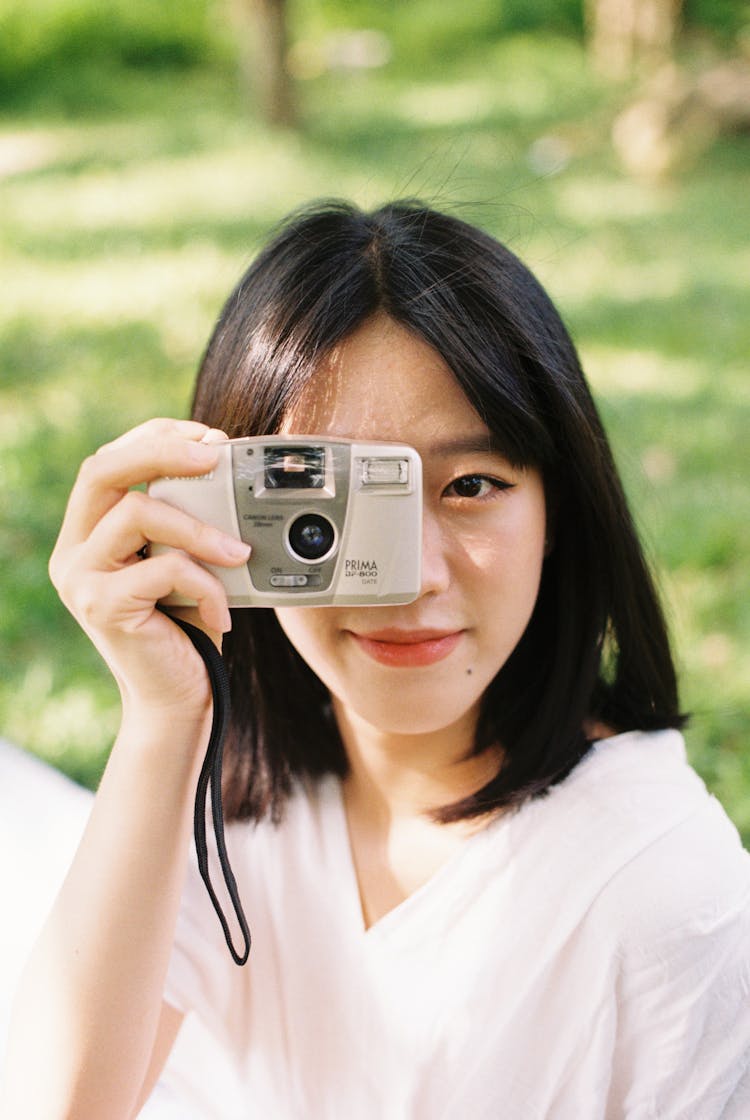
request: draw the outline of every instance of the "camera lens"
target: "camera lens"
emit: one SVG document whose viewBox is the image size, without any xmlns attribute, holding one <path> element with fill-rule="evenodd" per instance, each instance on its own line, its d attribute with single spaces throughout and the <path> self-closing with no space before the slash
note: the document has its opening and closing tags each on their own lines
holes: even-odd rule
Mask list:
<svg viewBox="0 0 750 1120">
<path fill-rule="evenodd" d="M 293 553 L 303 560 L 312 561 L 318 561 L 325 557 L 332 549 L 335 539 L 335 531 L 333 525 L 324 517 L 315 513 L 306 513 L 299 516 L 291 525 L 289 529 L 289 544 Z"/>
</svg>

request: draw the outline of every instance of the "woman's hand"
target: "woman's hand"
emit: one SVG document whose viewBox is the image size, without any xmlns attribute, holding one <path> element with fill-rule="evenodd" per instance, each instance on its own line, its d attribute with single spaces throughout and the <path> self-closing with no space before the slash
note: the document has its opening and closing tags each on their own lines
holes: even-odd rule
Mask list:
<svg viewBox="0 0 750 1120">
<path fill-rule="evenodd" d="M 50 575 L 60 597 L 104 657 L 121 690 L 126 718 L 129 711 L 187 721 L 203 717 L 210 703 L 210 692 L 203 663 L 184 634 L 155 604 L 173 591 L 198 603 L 189 616 L 220 644 L 221 634 L 232 627 L 225 592 L 219 580 L 196 561 L 231 567 L 247 561 L 249 546 L 131 487 L 165 476 L 199 476 L 214 468 L 219 455 L 213 443 L 227 436 L 195 421 L 150 420 L 105 446 L 83 463 L 71 494 L 61 531 L 50 561 Z M 143 548 L 153 541 L 179 550 L 143 559 Z"/>
<path fill-rule="evenodd" d="M 230 623 L 225 593 L 219 580 L 195 561 L 231 566 L 245 561 L 250 550 L 215 529 L 131 487 L 165 475 L 202 475 L 217 465 L 218 449 L 206 441 L 225 437 L 198 423 L 154 419 L 109 444 L 82 464 L 50 563 L 51 576 L 65 603 L 97 646 L 116 677 L 123 695 L 124 721 L 109 757 L 78 852 L 32 953 L 17 995 L 9 1043 L 8 1084 L 0 1109 L 12 1116 L 100 1118 L 105 1100 L 107 1117 L 134 1117 L 140 1088 L 148 1080 L 157 1033 L 161 1058 L 168 1033 L 171 1041 L 179 1018 L 171 1009 L 162 1013 L 162 999 L 189 850 L 195 792 L 211 707 L 210 688 L 203 662 L 182 630 L 155 605 L 172 591 L 198 603 L 192 619 L 218 639 Z M 151 540 L 176 550 L 143 559 L 138 555 Z"/>
</svg>

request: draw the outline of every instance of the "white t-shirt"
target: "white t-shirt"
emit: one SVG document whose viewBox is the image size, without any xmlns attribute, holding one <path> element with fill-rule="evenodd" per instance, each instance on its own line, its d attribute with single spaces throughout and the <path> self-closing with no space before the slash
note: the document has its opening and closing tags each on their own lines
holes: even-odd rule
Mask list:
<svg viewBox="0 0 750 1120">
<path fill-rule="evenodd" d="M 224 1098 L 212 1100 L 211 1120 L 408 1120 L 647 1120 L 746 1120 L 750 1115 L 750 857 L 722 809 L 687 763 L 681 735 L 670 732 L 623 734 L 599 743 L 559 787 L 474 834 L 424 886 L 366 931 L 363 922 L 339 782 L 331 777 L 292 798 L 282 826 L 235 824 L 228 829 L 229 854 L 254 938 L 249 963 L 240 969 L 231 960 L 214 911 L 194 865 L 189 872 L 166 992 L 168 1003 L 200 1016 L 228 1059 Z"/>
</svg>

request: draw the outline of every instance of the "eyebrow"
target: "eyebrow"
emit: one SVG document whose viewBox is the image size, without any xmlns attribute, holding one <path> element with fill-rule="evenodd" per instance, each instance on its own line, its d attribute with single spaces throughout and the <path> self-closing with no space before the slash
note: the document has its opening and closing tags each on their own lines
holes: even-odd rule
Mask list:
<svg viewBox="0 0 750 1120">
<path fill-rule="evenodd" d="M 430 445 L 431 454 L 441 457 L 447 457 L 455 455 L 478 453 L 484 453 L 495 454 L 507 459 L 507 451 L 501 447 L 498 441 L 489 432 L 485 435 L 470 435 L 447 440 L 441 440 Z"/>
</svg>

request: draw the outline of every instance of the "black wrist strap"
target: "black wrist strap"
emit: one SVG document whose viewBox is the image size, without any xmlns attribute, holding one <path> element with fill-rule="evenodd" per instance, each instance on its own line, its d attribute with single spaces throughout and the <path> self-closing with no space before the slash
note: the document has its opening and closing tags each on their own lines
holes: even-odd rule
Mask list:
<svg viewBox="0 0 750 1120">
<path fill-rule="evenodd" d="M 236 964 L 244 965 L 248 958 L 251 941 L 250 933 L 226 850 L 222 802 L 222 774 L 223 744 L 230 713 L 230 694 L 227 670 L 220 653 L 211 638 L 199 628 L 170 614 L 171 619 L 186 633 L 206 665 L 213 697 L 213 717 L 209 740 L 197 787 L 194 810 L 194 832 L 199 871 L 220 921 L 229 950 Z M 212 817 L 219 861 L 229 897 L 240 929 L 244 944 L 241 954 L 236 950 L 226 917 L 211 882 L 206 837 L 206 799 L 210 786 Z"/>
</svg>

